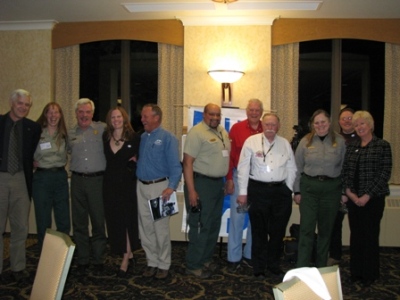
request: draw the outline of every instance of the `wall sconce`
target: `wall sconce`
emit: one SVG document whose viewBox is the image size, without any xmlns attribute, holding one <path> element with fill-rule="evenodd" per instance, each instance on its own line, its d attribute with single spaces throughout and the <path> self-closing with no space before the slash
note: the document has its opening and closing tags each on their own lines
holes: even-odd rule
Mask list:
<svg viewBox="0 0 400 300">
<path fill-rule="evenodd" d="M 222 93 L 221 105 L 224 106 L 232 106 L 232 90 L 231 83 L 235 82 L 241 78 L 245 73 L 241 71 L 233 70 L 212 70 L 208 71 L 208 73 L 213 79 L 221 83 Z"/>
</svg>

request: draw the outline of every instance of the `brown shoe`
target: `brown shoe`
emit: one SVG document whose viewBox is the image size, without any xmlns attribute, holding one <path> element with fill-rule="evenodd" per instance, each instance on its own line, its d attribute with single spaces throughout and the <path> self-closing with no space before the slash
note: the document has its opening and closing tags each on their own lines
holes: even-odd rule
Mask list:
<svg viewBox="0 0 400 300">
<path fill-rule="evenodd" d="M 162 269 L 158 269 L 156 275 L 155 273 L 155 278 L 158 279 L 165 279 L 168 275 L 169 271 L 167 270 Z"/>
<path fill-rule="evenodd" d="M 145 270 L 142 275 L 144 277 L 152 277 L 156 274 L 157 270 L 157 268 L 155 267 L 147 266 Z"/>
<path fill-rule="evenodd" d="M 199 278 L 204 279 L 211 277 L 212 274 L 211 271 L 205 269 L 201 269 L 195 270 L 186 269 L 186 274 L 191 275 L 193 275 Z"/>
</svg>

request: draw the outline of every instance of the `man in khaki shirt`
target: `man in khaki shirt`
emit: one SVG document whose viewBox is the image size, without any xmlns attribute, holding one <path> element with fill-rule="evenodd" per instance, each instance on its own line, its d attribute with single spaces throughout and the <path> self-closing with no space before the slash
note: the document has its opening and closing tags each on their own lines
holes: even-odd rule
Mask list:
<svg viewBox="0 0 400 300">
<path fill-rule="evenodd" d="M 229 162 L 230 142 L 228 134 L 220 124 L 221 118 L 221 108 L 217 105 L 211 103 L 205 106 L 203 116 L 203 121 L 192 128 L 186 137 L 183 162 L 185 183 L 184 189 L 185 195 L 185 201 L 189 217 L 188 223 L 190 227 L 189 236 L 189 244 L 186 259 L 186 273 L 202 278 L 207 278 L 211 276 L 211 272 L 216 269 L 216 265 L 211 263 L 217 241 L 221 222 L 221 217 L 224 195 L 224 176 L 228 173 Z"/>
</svg>

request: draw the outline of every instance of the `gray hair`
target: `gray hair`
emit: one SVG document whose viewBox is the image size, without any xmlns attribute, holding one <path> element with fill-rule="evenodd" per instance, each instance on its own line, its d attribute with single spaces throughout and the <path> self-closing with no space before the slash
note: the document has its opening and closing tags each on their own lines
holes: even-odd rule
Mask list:
<svg viewBox="0 0 400 300">
<path fill-rule="evenodd" d="M 10 101 L 12 102 L 16 102 L 19 98 L 24 97 L 28 98 L 30 102 L 31 105 L 32 103 L 31 96 L 29 92 L 23 89 L 17 89 L 13 91 L 10 96 Z"/>
<path fill-rule="evenodd" d="M 254 103 L 259 105 L 261 109 L 262 113 L 264 111 L 263 106 L 263 105 L 262 101 L 256 98 L 253 98 L 249 100 L 246 108 L 247 111 L 247 109 L 251 103 Z"/>
<path fill-rule="evenodd" d="M 91 104 L 93 113 L 95 110 L 95 106 L 93 101 L 88 98 L 83 98 L 79 99 L 75 104 L 74 107 L 75 111 L 77 110 L 80 105 L 89 104 Z"/>
</svg>

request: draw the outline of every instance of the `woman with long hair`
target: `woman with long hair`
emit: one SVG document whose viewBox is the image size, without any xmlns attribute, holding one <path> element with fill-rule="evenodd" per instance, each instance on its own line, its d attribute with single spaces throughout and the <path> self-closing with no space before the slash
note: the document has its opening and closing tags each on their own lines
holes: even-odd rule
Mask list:
<svg viewBox="0 0 400 300">
<path fill-rule="evenodd" d="M 340 176 L 345 153 L 345 140 L 338 134 L 333 131 L 329 114 L 325 111 L 320 109 L 314 112 L 310 120 L 311 132 L 302 138 L 296 150 L 295 156 L 297 168 L 297 175 L 294 188 L 295 195 L 294 200 L 300 207 L 300 231 L 297 267 L 309 267 L 311 262 L 315 236 L 315 229 L 317 226 L 318 234 L 315 263 L 316 267 L 324 267 L 327 265 L 328 253 L 331 235 L 335 219 L 340 203 L 342 197 L 342 185 Z"/>
<path fill-rule="evenodd" d="M 61 106 L 55 102 L 50 102 L 44 108 L 37 122 L 41 125 L 42 129 L 40 140 L 34 155 L 34 164 L 36 170 L 33 176 L 33 188 L 32 195 L 34 204 L 39 247 L 42 247 L 44 237 L 46 229 L 52 227 L 52 211 L 54 211 L 54 217 L 57 230 L 69 234 L 70 230 L 70 216 L 69 195 L 68 176 L 65 167 L 67 160 L 67 142 L 68 140 L 67 131 Z"/>
<path fill-rule="evenodd" d="M 130 261 L 133 262 L 133 251 L 140 247 L 138 229 L 138 218 L 136 188 L 136 161 L 139 149 L 140 137 L 133 129 L 130 123 L 128 113 L 120 106 L 109 110 L 106 119 L 107 126 L 103 136 L 104 151 L 107 163 L 103 181 L 103 197 L 108 237 L 112 252 L 122 256 L 122 261 L 117 273 L 117 277 L 126 277 L 128 270 Z"/>
</svg>

